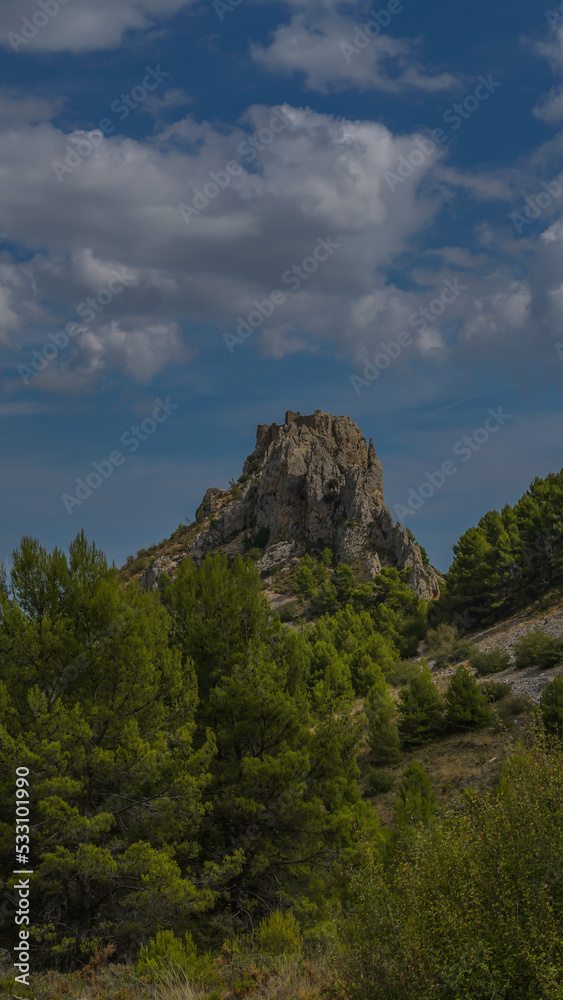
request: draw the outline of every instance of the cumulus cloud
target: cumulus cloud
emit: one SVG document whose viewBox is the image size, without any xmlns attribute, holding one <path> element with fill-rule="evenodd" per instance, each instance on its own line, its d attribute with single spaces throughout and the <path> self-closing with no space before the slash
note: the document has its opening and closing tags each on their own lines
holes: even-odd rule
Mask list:
<svg viewBox="0 0 563 1000">
<path fill-rule="evenodd" d="M 285 73 L 301 72 L 305 74 L 307 88 L 324 93 L 354 87 L 397 93 L 417 89 L 432 93 L 449 89 L 456 85 L 456 78 L 448 72 L 437 73 L 427 72 L 416 57 L 417 42 L 396 35 L 401 23 L 402 12 L 393 16 L 386 11 L 388 20 L 379 24 L 365 14 L 358 15 L 357 4 L 351 3 L 338 4 L 324 0 L 292 0 L 290 6 L 293 10 L 290 22 L 277 27 L 268 46 L 256 44 L 252 46 L 252 55 L 255 61 L 272 72 Z M 369 20 L 371 26 L 366 34 L 364 28 Z M 389 23 L 393 34 L 387 33 L 386 28 Z"/>
<path fill-rule="evenodd" d="M 534 108 L 534 115 L 539 119 L 551 125 L 556 125 L 563 120 L 563 87 L 560 86 L 552 88 L 548 95 Z"/>
<path fill-rule="evenodd" d="M 555 30 L 553 37 L 548 41 L 537 42 L 531 46 L 536 55 L 547 60 L 554 74 L 560 78 L 563 74 L 563 24 Z M 547 124 L 555 126 L 563 120 L 563 85 L 556 85 L 539 102 L 534 109 L 534 116 Z"/>
<path fill-rule="evenodd" d="M 5 127 L 15 123 L 20 124 L 25 123 L 36 124 L 40 122 L 51 120 L 58 115 L 64 105 L 64 99 L 57 97 L 44 98 L 19 92 L 14 89 L 6 89 L 0 93 L 0 127 Z"/>
<path fill-rule="evenodd" d="M 539 41 L 534 44 L 533 48 L 537 55 L 542 58 L 547 59 L 553 72 L 560 75 L 563 73 L 563 25 L 559 25 L 555 31 L 554 36 L 547 41 Z"/>
<path fill-rule="evenodd" d="M 48 122 L 14 124 L 4 154 L 0 218 L 23 263 L 4 250 L 0 258 L 0 326 L 3 358 L 14 370 L 55 331 L 75 322 L 80 328 L 66 349 L 30 384 L 55 393 L 90 388 L 116 371 L 143 385 L 167 365 L 189 361 L 211 329 L 219 346 L 222 332 L 232 332 L 277 288 L 289 292 L 283 304 L 270 311 L 253 342 L 274 358 L 326 344 L 357 362 L 404 328 L 414 332 L 413 357 L 448 358 L 455 342 L 470 355 L 509 348 L 514 362 L 531 329 L 548 344 L 562 318 L 561 237 L 547 212 L 525 242 L 530 274 L 523 277 L 524 249 L 507 217 L 504 227 L 475 228 L 482 247 L 474 252 L 463 246 L 424 250 L 424 236 L 443 208 L 462 196 L 474 203 L 505 201 L 529 183 L 557 152 L 555 147 L 511 171 L 461 173 L 448 166 L 449 146 L 438 146 L 430 156 L 417 154 L 415 170 L 398 184 L 397 166 L 414 152 L 421 135 L 395 135 L 381 123 L 345 119 L 283 104 L 279 108 L 251 107 L 240 124 L 224 128 L 186 116 L 146 141 L 82 132 L 67 134 Z M 468 287 L 443 313 L 416 327 L 410 317 L 440 296 L 446 281 L 457 277 Z M 318 238 L 337 242 L 336 252 L 292 288 L 288 280 L 314 252 Z M 388 275 L 399 267 L 409 280 L 400 288 Z"/>
<path fill-rule="evenodd" d="M 3 47 L 20 53 L 69 51 L 76 53 L 114 48 L 121 44 L 127 32 L 134 30 L 146 30 L 158 20 L 168 18 L 191 6 L 193 0 L 44 0 L 43 7 L 35 0 L 4 0 L 0 6 L 0 43 Z"/>
<path fill-rule="evenodd" d="M 265 345 L 278 354 L 295 347 L 295 326 L 301 326 L 315 341 L 349 328 L 349 302 L 382 279 L 385 267 L 432 218 L 437 208 L 436 194 L 422 190 L 434 161 L 430 158 L 403 187 L 400 198 L 385 181 L 385 173 L 413 149 L 413 136 L 395 137 L 382 124 L 337 119 L 284 105 L 275 118 L 277 136 L 270 128 L 272 110 L 256 106 L 247 113 L 246 128 L 217 129 L 185 119 L 174 131 L 185 140 L 186 150 L 171 149 L 172 131 L 169 127 L 149 145 L 117 135 L 89 144 L 89 133 L 64 134 L 49 123 L 15 128 L 4 165 L 4 181 L 0 194 L 0 216 L 15 242 L 35 251 L 26 265 L 32 292 L 15 300 L 6 279 L 5 334 L 17 335 L 20 350 L 37 342 L 37 321 L 48 330 L 64 320 L 80 322 L 82 304 L 109 286 L 114 270 L 125 268 L 132 278 L 83 332 L 59 362 L 67 386 L 70 371 L 79 379 L 100 377 L 114 366 L 140 382 L 179 355 L 178 320 L 213 323 L 227 330 L 252 309 L 254 300 L 280 285 L 284 274 L 312 254 L 318 238 L 334 237 L 340 244 L 338 253 L 295 293 L 265 327 Z M 209 205 L 184 223 L 178 205 L 189 205 L 206 189 L 210 195 Z M 59 179 L 51 164 L 65 164 L 69 150 L 80 150 L 85 157 Z M 237 156 L 240 170 L 221 191 L 213 180 Z M 38 315 L 33 326 L 25 322 L 23 302 L 32 302 Z M 40 381 L 45 387 L 57 381 L 50 370 Z M 266 140 L 258 148 L 249 142 L 249 135 Z"/>
</svg>

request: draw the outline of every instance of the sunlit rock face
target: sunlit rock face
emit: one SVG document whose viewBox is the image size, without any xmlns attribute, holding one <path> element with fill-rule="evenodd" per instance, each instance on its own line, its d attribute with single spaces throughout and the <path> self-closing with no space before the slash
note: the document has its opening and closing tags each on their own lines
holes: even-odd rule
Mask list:
<svg viewBox="0 0 563 1000">
<path fill-rule="evenodd" d="M 195 517 L 200 530 L 185 553 L 199 562 L 207 552 L 223 551 L 233 558 L 255 545 L 265 550 L 257 566 L 262 573 L 269 573 L 274 565 L 284 567 L 307 551 L 320 553 L 326 546 L 332 550 L 337 560 L 363 567 L 367 579 L 373 579 L 384 565 L 411 569 L 410 585 L 422 598 L 438 597 L 440 573 L 424 564 L 419 546 L 410 542 L 406 529 L 395 523 L 383 497 L 383 470 L 372 440 L 368 444 L 357 425 L 348 416 L 334 416 L 317 410 L 312 416 L 287 411 L 284 424 L 258 425 L 255 450 L 245 461 L 240 482 L 231 490 L 208 489 Z M 146 574 L 146 585 L 151 586 L 155 575 L 150 567 Z"/>
</svg>

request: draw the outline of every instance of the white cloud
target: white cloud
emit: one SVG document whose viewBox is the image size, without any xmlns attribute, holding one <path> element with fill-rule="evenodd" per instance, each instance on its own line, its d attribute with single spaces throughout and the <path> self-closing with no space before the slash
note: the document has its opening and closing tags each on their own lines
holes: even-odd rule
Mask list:
<svg viewBox="0 0 563 1000">
<path fill-rule="evenodd" d="M 62 98 L 45 98 L 21 93 L 15 90 L 5 89 L 0 94 L 0 126 L 4 127 L 15 123 L 19 124 L 26 123 L 35 124 L 53 119 L 63 107 L 64 102 Z"/>
<path fill-rule="evenodd" d="M 194 0 L 44 0 L 42 7 L 37 0 L 4 0 L 0 6 L 0 46 L 22 53 L 31 52 L 57 52 L 68 51 L 76 53 L 114 48 L 123 42 L 125 34 L 131 30 L 145 30 L 153 25 L 157 20 L 170 17 L 191 5 Z"/>
<path fill-rule="evenodd" d="M 539 57 L 547 60 L 554 74 L 560 78 L 563 74 L 563 25 L 560 25 L 556 30 L 553 38 L 546 42 L 537 42 L 532 45 L 532 49 Z M 534 109 L 534 116 L 548 124 L 555 126 L 563 120 L 563 86 L 559 85 L 552 88 L 540 101 Z"/>
<path fill-rule="evenodd" d="M 563 118 L 563 86 L 552 88 L 548 95 L 534 108 L 534 115 L 539 119 L 549 124 L 554 125 L 558 124 Z"/>
<path fill-rule="evenodd" d="M 444 280 L 459 274 L 468 288 L 442 317 L 416 333 L 412 356 L 448 357 L 455 342 L 471 355 L 510 348 L 511 364 L 531 334 L 548 342 L 561 323 L 561 237 L 555 228 L 526 242 L 531 275 L 522 278 L 523 248 L 508 220 L 504 227 L 475 228 L 485 253 L 453 246 L 416 251 L 441 208 L 460 197 L 502 201 L 547 167 L 543 153 L 512 170 L 465 175 L 446 166 L 449 147 L 440 147 L 393 191 L 384 176 L 415 149 L 415 136 L 394 136 L 384 125 L 370 121 L 350 121 L 283 104 L 274 120 L 272 110 L 257 105 L 247 110 L 244 129 L 197 122 L 190 114 L 145 143 L 117 135 L 101 140 L 60 183 L 51 167 L 77 145 L 51 123 L 14 125 L 4 151 L 0 206 L 1 225 L 29 259 L 19 265 L 5 249 L 0 257 L 0 317 L 5 359 L 13 366 L 26 363 L 32 351 L 68 322 L 81 322 L 82 332 L 30 385 L 54 392 L 86 391 L 116 371 L 143 385 L 167 365 L 186 363 L 212 329 L 217 344 L 273 290 L 284 286 L 282 276 L 312 254 L 317 238 L 332 236 L 340 248 L 275 311 L 244 350 L 260 349 L 275 357 L 328 344 L 338 353 L 357 360 L 408 326 L 411 314 L 440 294 Z M 76 307 L 109 286 L 115 271 L 125 269 L 131 279 L 94 318 L 86 320 Z M 177 207 L 207 191 L 209 203 L 185 224 Z M 388 269 L 400 267 L 411 283 L 407 290 L 389 281 Z M 241 170 L 228 176 L 225 165 L 237 159 Z M 270 122 L 285 123 L 274 137 Z"/>
<path fill-rule="evenodd" d="M 177 209 L 211 182 L 210 171 L 222 171 L 249 134 L 238 127 L 228 131 L 186 120 L 176 128 L 189 152 L 172 148 L 172 129 L 148 144 L 118 136 L 105 138 L 60 183 L 51 167 L 77 145 L 50 124 L 16 127 L 4 160 L 0 213 L 5 228 L 21 246 L 37 251 L 26 265 L 33 291 L 7 301 L 6 330 L 20 345 L 17 363 L 24 362 L 25 351 L 38 343 L 37 322 L 43 324 L 42 338 L 68 320 L 77 321 L 76 306 L 108 285 L 114 268 L 125 268 L 133 278 L 59 360 L 59 376 L 53 364 L 33 384 L 54 387 L 75 380 L 96 380 L 115 367 L 141 383 L 180 354 L 178 320 L 213 323 L 226 330 L 253 308 L 253 300 L 279 286 L 283 273 L 311 254 L 318 237 L 337 237 L 342 249 L 266 325 L 264 342 L 277 354 L 293 347 L 295 326 L 304 327 L 315 341 L 348 330 L 350 303 L 381 281 L 384 268 L 428 222 L 438 208 L 435 196 L 421 191 L 433 162 L 429 159 L 399 193 L 393 193 L 383 178 L 403 153 L 411 153 L 413 136 L 396 138 L 382 125 L 371 122 L 352 122 L 284 106 L 281 119 L 289 124 L 249 163 L 247 143 L 238 176 L 187 226 Z M 247 122 L 258 136 L 272 118 L 271 110 L 256 106 L 248 111 Z M 37 313 L 32 327 L 26 320 L 30 300 Z"/>
<path fill-rule="evenodd" d="M 354 86 L 363 89 L 373 89 L 396 93 L 417 89 L 432 93 L 449 89 L 456 85 L 456 79 L 451 73 L 428 73 L 417 59 L 415 53 L 417 42 L 395 35 L 401 23 L 402 14 L 396 14 L 394 21 L 389 14 L 392 35 L 372 21 L 375 27 L 370 30 L 379 32 L 374 38 L 362 31 L 370 16 L 357 16 L 356 4 L 342 4 L 294 0 L 290 5 L 295 10 L 289 23 L 277 27 L 268 46 L 254 44 L 251 49 L 254 60 L 272 72 L 285 73 L 301 72 L 305 74 L 307 88 L 324 93 Z M 342 7 L 349 9 L 343 14 Z"/>
<path fill-rule="evenodd" d="M 563 71 L 563 25 L 560 25 L 555 32 L 555 37 L 546 42 L 537 42 L 532 46 L 538 56 L 547 59 L 551 67 L 553 72 L 560 75 Z"/>
</svg>

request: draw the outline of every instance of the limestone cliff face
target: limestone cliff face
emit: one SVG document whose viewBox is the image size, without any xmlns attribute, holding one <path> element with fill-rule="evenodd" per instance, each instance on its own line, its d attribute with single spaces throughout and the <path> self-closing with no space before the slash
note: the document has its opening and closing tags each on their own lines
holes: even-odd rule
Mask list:
<svg viewBox="0 0 563 1000">
<path fill-rule="evenodd" d="M 239 484 L 229 491 L 208 489 L 196 515 L 196 524 L 200 527 L 185 553 L 199 562 L 207 552 L 224 551 L 232 557 L 243 553 L 251 545 L 267 546 L 257 568 L 266 575 L 274 565 L 284 566 L 308 551 L 320 551 L 327 545 L 340 561 L 362 565 L 368 578 L 372 579 L 386 565 L 412 569 L 410 585 L 422 598 L 438 597 L 439 572 L 423 564 L 420 548 L 409 541 L 407 531 L 394 522 L 383 498 L 383 470 L 372 441 L 367 444 L 359 428 L 348 416 L 335 417 L 318 410 L 306 417 L 288 410 L 284 424 L 259 425 L 254 452 L 246 459 Z M 165 561 L 161 558 L 145 573 L 144 584 L 151 586 L 159 572 L 171 572 L 179 559 Z"/>
</svg>

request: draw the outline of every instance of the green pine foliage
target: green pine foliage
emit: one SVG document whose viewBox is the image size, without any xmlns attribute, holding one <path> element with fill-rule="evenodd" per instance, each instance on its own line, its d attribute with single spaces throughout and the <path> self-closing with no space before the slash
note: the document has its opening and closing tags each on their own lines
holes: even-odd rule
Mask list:
<svg viewBox="0 0 563 1000">
<path fill-rule="evenodd" d="M 396 719 L 397 713 L 395 703 L 390 693 L 389 687 L 382 675 L 375 682 L 370 689 L 364 703 L 364 709 L 368 722 L 368 745 L 370 749 L 372 762 L 376 765 L 382 765 L 396 762 L 400 757 L 400 741 Z"/>
<path fill-rule="evenodd" d="M 491 715 L 486 696 L 473 676 L 463 665 L 457 669 L 449 685 L 446 695 L 446 714 L 445 718 L 446 726 L 454 731 L 483 727 L 491 722 Z"/>
<path fill-rule="evenodd" d="M 357 756 L 366 717 L 352 714 L 351 661 L 361 643 L 390 662 L 396 653 L 350 608 L 359 634 L 348 649 L 345 622 L 337 623 L 338 643 L 333 643 L 330 628 L 318 635 L 295 633 L 271 615 L 254 562 L 208 556 L 199 567 L 186 559 L 174 580 L 154 594 L 124 585 L 97 549 L 80 534 L 66 553 L 47 551 L 27 537 L 14 554 L 11 575 L 0 577 L 0 756 L 0 856 L 12 859 L 15 767 L 28 767 L 33 777 L 31 785 L 32 890 L 38 959 L 70 969 L 110 944 L 118 957 L 137 952 L 140 945 L 168 931 L 180 942 L 189 930 L 204 947 L 251 927 L 272 910 L 292 908 L 309 923 L 325 915 L 338 881 L 335 866 L 339 853 L 353 851 L 359 819 L 378 837 L 377 814 L 359 799 Z"/>
<path fill-rule="evenodd" d="M 433 614 L 433 621 L 445 620 L 458 623 L 465 628 L 489 624 L 508 615 L 529 603 L 548 589 L 563 585 L 563 471 L 535 479 L 526 493 L 513 508 L 506 504 L 501 512 L 491 511 L 480 520 L 477 526 L 467 530 L 454 547 L 454 560 L 446 577 L 446 583 Z"/>
<path fill-rule="evenodd" d="M 95 948 L 100 932 L 120 950 L 135 944 L 138 937 L 211 908 L 240 861 L 232 849 L 206 878 L 193 863 L 204 814 L 209 762 L 216 750 L 212 735 L 193 745 L 197 690 L 193 665 L 169 645 L 167 614 L 153 595 L 130 588 L 127 592 L 100 552 L 80 535 L 70 547 L 68 557 L 57 549 L 51 554 L 28 538 L 14 554 L 9 590 L 1 603 L 0 646 L 4 710 L 0 731 L 0 798 L 2 802 L 1 856 L 12 850 L 13 828 L 10 819 L 16 767 L 29 767 L 32 822 L 30 829 L 34 862 L 33 903 L 39 950 L 50 954 L 60 965 L 68 965 Z"/>
<path fill-rule="evenodd" d="M 364 610 L 357 611 L 349 604 L 332 615 L 325 615 L 316 623 L 305 630 L 304 634 L 313 648 L 320 641 L 333 647 L 337 656 L 348 671 L 355 694 L 362 697 L 366 695 L 372 685 L 376 682 L 380 675 L 391 671 L 398 657 L 398 651 L 392 640 L 380 634 L 372 615 Z"/>
<path fill-rule="evenodd" d="M 160 989 L 172 969 L 185 995 L 222 996 L 226 974 L 233 996 L 251 994 L 264 970 L 237 973 L 240 940 L 269 962 L 303 962 L 310 941 L 320 941 L 336 916 L 346 935 L 345 999 L 482 1000 L 494 996 L 523 1000 L 557 998 L 561 974 L 561 843 L 561 751 L 558 739 L 515 752 L 495 793 L 467 794 L 455 811 L 441 813 L 429 775 L 417 760 L 406 766 L 398 791 L 392 827 L 384 827 L 370 799 L 398 785 L 401 754 L 450 732 L 476 728 L 490 722 L 490 702 L 497 700 L 502 718 L 531 708 L 494 680 L 479 686 L 470 670 L 459 666 L 443 699 L 425 662 L 412 659 L 427 629 L 427 606 L 408 588 L 408 572 L 385 568 L 375 581 L 358 585 L 350 568 L 334 562 L 332 551 L 303 558 L 296 576 L 306 620 L 295 630 L 271 612 L 250 548 L 244 560 L 208 555 L 198 567 L 189 559 L 153 594 L 125 584 L 81 532 L 64 554 L 25 537 L 13 555 L 11 573 L 0 572 L 0 849 L 7 891 L 13 884 L 15 768 L 30 770 L 33 943 L 36 966 L 76 969 L 114 953 L 118 962 L 129 961 L 151 990 Z M 448 621 L 438 621 L 428 637 L 429 654 L 442 666 L 466 660 L 483 676 L 505 668 L 506 653 L 478 653 Z M 508 512 L 482 521 L 489 552 L 487 587 L 513 579 L 503 560 L 492 555 L 519 535 L 517 516 Z M 517 648 L 518 664 L 548 668 L 563 662 L 563 644 L 536 632 Z M 558 678 L 543 691 L 540 708 L 546 730 L 559 738 L 563 730 L 563 678 Z M 358 759 L 371 766 L 360 796 Z M 12 947 L 9 926 L 0 927 L 0 946 Z"/>
<path fill-rule="evenodd" d="M 416 655 L 419 642 L 426 636 L 428 607 L 408 585 L 409 571 L 385 567 L 373 582 L 357 585 L 352 568 L 340 562 L 332 571 L 331 566 L 333 559 L 330 549 L 325 549 L 319 563 L 309 554 L 304 556 L 295 575 L 295 585 L 299 594 L 308 601 L 311 615 L 332 617 L 347 610 L 353 610 L 360 614 L 367 613 L 373 622 L 373 632 L 393 645 L 400 658 Z"/>
<path fill-rule="evenodd" d="M 233 875 L 216 916 L 219 923 L 235 912 L 245 921 L 287 899 L 297 885 L 305 892 L 317 868 L 325 867 L 335 837 L 345 843 L 353 834 L 352 806 L 358 800 L 356 749 L 362 734 L 362 723 L 351 719 L 352 688 L 348 666 L 329 642 L 304 643 L 300 637 L 284 637 L 283 626 L 270 623 L 259 575 L 252 564 L 236 560 L 230 568 L 224 556 L 207 557 L 199 569 L 186 560 L 175 581 L 169 584 L 165 597 L 174 622 L 173 637 L 184 657 L 192 658 L 200 684 L 201 700 L 196 713 L 198 742 L 210 734 L 218 750 L 209 764 L 208 808 L 202 823 L 201 857 L 211 863 L 227 859 L 234 849 L 244 853 L 241 869 Z"/>
<path fill-rule="evenodd" d="M 400 693 L 400 704 L 398 730 L 404 746 L 409 747 L 419 745 L 440 734 L 444 727 L 444 703 L 433 681 L 428 667 L 421 667 L 419 671 L 406 686 L 402 687 Z"/>
</svg>

